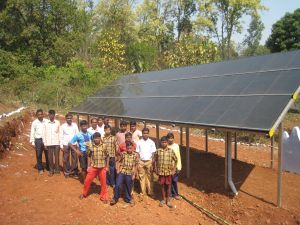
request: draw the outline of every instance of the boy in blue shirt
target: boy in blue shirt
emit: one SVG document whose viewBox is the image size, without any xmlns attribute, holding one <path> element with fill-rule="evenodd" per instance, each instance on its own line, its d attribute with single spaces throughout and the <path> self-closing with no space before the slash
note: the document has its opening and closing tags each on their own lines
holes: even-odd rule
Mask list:
<svg viewBox="0 0 300 225">
<path fill-rule="evenodd" d="M 91 133 L 87 131 L 88 127 L 88 124 L 86 120 L 82 120 L 81 122 L 80 120 L 80 132 L 74 135 L 69 144 L 70 147 L 78 154 L 79 158 L 80 166 L 82 170 L 81 173 L 82 177 L 81 178 L 82 183 L 84 183 L 87 173 L 88 162 L 88 158 L 87 151 L 89 146 L 91 146 L 92 135 Z M 78 144 L 79 150 L 78 149 L 76 143 Z"/>
</svg>

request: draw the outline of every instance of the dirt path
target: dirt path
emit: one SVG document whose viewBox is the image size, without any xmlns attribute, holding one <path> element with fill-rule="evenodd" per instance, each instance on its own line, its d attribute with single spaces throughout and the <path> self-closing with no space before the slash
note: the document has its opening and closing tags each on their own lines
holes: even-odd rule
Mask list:
<svg viewBox="0 0 300 225">
<path fill-rule="evenodd" d="M 50 177 L 45 173 L 39 176 L 34 168 L 35 162 L 35 152 L 28 142 L 28 131 L 28 125 L 26 132 L 16 140 L 15 144 L 19 149 L 15 147 L 15 151 L 7 154 L 0 162 L 0 224 L 68 224 L 72 225 L 87 224 L 193 224 L 217 224 L 183 200 L 174 202 L 177 207 L 174 211 L 165 207 L 161 209 L 158 205 L 160 196 L 158 190 L 155 199 L 146 198 L 141 202 L 135 193 L 136 204 L 131 208 L 121 200 L 116 206 L 103 205 L 98 199 L 99 181 L 95 181 L 88 198 L 80 201 L 78 197 L 82 189 L 82 184 L 74 178 L 65 179 L 63 175 Z M 187 179 L 183 170 L 179 186 L 182 194 L 227 220 L 235 224 L 300 224 L 300 191 L 299 187 L 300 181 L 300 176 L 294 174 L 284 173 L 283 180 L 283 209 L 275 207 L 276 199 L 276 171 L 268 168 L 264 168 L 247 162 L 254 162 L 267 163 L 269 159 L 269 151 L 239 148 L 239 158 L 244 161 L 235 161 L 233 165 L 233 175 L 234 181 L 239 191 L 239 195 L 232 199 L 224 189 L 224 159 L 222 155 L 224 151 L 224 143 L 210 141 L 210 155 L 200 151 L 191 151 L 192 166 L 191 178 Z M 203 140 L 192 136 L 191 141 L 192 145 L 203 145 Z M 185 163 L 184 148 L 181 154 Z M 111 197 L 113 189 L 108 189 Z"/>
</svg>

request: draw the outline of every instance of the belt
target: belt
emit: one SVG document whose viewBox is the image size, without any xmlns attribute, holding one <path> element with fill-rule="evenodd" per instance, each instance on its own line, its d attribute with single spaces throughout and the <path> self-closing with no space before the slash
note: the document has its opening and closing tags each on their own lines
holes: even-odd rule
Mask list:
<svg viewBox="0 0 300 225">
<path fill-rule="evenodd" d="M 35 140 L 42 140 L 42 138 L 35 138 Z"/>
<path fill-rule="evenodd" d="M 152 160 L 142 160 L 140 161 L 147 162 Z"/>
</svg>

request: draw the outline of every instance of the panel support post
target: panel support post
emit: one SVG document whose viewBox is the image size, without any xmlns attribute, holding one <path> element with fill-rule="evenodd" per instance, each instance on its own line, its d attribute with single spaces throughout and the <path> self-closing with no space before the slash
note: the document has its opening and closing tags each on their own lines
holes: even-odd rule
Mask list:
<svg viewBox="0 0 300 225">
<path fill-rule="evenodd" d="M 237 134 L 235 131 L 234 136 L 234 159 L 237 160 Z"/>
<path fill-rule="evenodd" d="M 156 123 L 156 139 L 157 149 L 159 146 L 160 141 L 159 138 L 160 140 L 159 129 L 159 123 Z"/>
<path fill-rule="evenodd" d="M 274 164 L 274 134 L 271 138 L 271 158 L 270 162 L 271 160 L 270 165 L 271 163 L 270 167 L 273 168 Z"/>
<path fill-rule="evenodd" d="M 183 146 L 183 129 L 181 125 L 180 128 L 180 146 Z"/>
<path fill-rule="evenodd" d="M 208 129 L 205 129 L 205 150 L 207 154 L 208 152 Z"/>
<path fill-rule="evenodd" d="M 119 119 L 114 119 L 114 124 L 115 128 L 119 128 L 120 124 L 119 123 Z"/>
<path fill-rule="evenodd" d="M 282 121 L 279 125 L 278 130 L 279 128 L 278 137 L 278 177 L 277 194 L 277 206 L 281 208 L 282 206 L 282 153 L 283 145 L 282 138 L 283 130 L 283 126 Z"/>
<path fill-rule="evenodd" d="M 79 128 L 79 126 L 80 120 L 79 115 L 78 113 L 77 116 L 77 124 Z"/>
<path fill-rule="evenodd" d="M 226 132 L 225 143 L 225 187 L 227 190 L 230 186 L 230 188 L 234 195 L 237 195 L 238 193 L 234 184 L 232 180 L 232 147 L 231 132 Z"/>
<path fill-rule="evenodd" d="M 187 178 L 190 178 L 190 152 L 189 137 L 189 129 L 190 128 L 186 127 L 186 168 Z"/>
<path fill-rule="evenodd" d="M 87 115 L 88 128 L 89 127 L 91 126 L 90 119 L 90 115 Z"/>
</svg>

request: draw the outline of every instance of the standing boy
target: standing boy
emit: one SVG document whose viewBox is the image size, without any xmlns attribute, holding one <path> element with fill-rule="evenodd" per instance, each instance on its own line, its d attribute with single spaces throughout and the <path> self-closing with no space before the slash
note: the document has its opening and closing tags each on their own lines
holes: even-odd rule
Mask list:
<svg viewBox="0 0 300 225">
<path fill-rule="evenodd" d="M 123 120 L 122 120 L 120 124 L 120 129 L 118 133 L 117 131 L 116 137 L 119 145 L 124 142 L 125 142 L 125 133 L 127 133 L 127 122 Z"/>
<path fill-rule="evenodd" d="M 136 128 L 137 124 L 136 121 L 131 121 L 130 124 L 130 131 L 132 135 L 132 138 L 135 144 L 137 144 L 137 143 L 142 137 L 142 132 Z"/>
<path fill-rule="evenodd" d="M 48 115 L 49 116 L 49 120 L 45 123 L 44 130 L 44 143 L 48 153 L 49 165 L 49 176 L 53 176 L 54 173 L 59 174 L 60 174 L 59 157 L 60 138 L 59 137 L 60 131 L 59 133 L 60 123 L 58 120 L 55 120 L 55 111 L 53 110 L 49 110 Z"/>
<path fill-rule="evenodd" d="M 149 137 L 149 129 L 145 127 L 142 131 L 142 138 L 137 144 L 136 152 L 139 154 L 140 158 L 138 166 L 140 185 L 142 194 L 145 195 L 146 193 L 146 189 L 148 189 L 148 194 L 149 196 L 153 196 L 153 182 L 152 167 L 152 163 L 153 155 L 156 150 L 156 148 L 155 144 Z"/>
<path fill-rule="evenodd" d="M 174 208 L 170 201 L 171 199 L 171 192 L 172 176 L 175 172 L 177 160 L 176 156 L 173 150 L 167 146 L 168 144 L 166 135 L 161 138 L 161 148 L 158 149 L 154 155 L 154 170 L 157 175 L 159 175 L 159 183 L 161 186 L 161 191 L 163 199 L 159 205 L 162 207 L 165 203 L 169 208 Z"/>
<path fill-rule="evenodd" d="M 129 132 L 128 131 L 125 135 L 125 142 L 124 142 L 120 144 L 118 149 L 117 151 L 117 155 L 121 155 L 123 151 L 124 153 L 126 150 L 126 142 L 132 142 L 133 144 L 133 151 L 136 152 L 136 145 L 133 141 L 132 138 L 132 134 Z"/>
<path fill-rule="evenodd" d="M 87 173 L 88 161 L 87 152 L 88 146 L 92 145 L 91 144 L 91 140 L 92 134 L 87 131 L 88 127 L 88 124 L 86 120 L 82 120 L 81 122 L 80 120 L 80 132 L 74 135 L 69 144 L 69 145 L 73 151 L 77 152 L 77 153 L 79 157 L 80 166 L 82 170 L 81 171 L 81 182 L 84 183 Z M 79 147 L 79 151 L 77 148 L 76 143 L 77 143 Z"/>
<path fill-rule="evenodd" d="M 75 134 L 79 133 L 78 127 L 76 123 L 73 122 L 73 115 L 69 113 L 65 116 L 66 121 L 60 128 L 60 147 L 63 152 L 63 169 L 65 177 L 67 178 L 72 174 L 76 176 L 78 173 L 77 163 L 78 159 L 77 154 L 69 145 L 69 143 L 74 136 Z M 71 165 L 70 162 L 70 154 L 71 156 Z"/>
<path fill-rule="evenodd" d="M 88 148 L 88 154 L 90 157 L 91 165 L 88 170 L 87 176 L 85 180 L 82 195 L 80 195 L 80 199 L 85 198 L 87 197 L 90 186 L 94 178 L 98 175 L 100 180 L 101 187 L 100 196 L 100 200 L 104 202 L 104 203 L 108 203 L 108 195 L 106 185 L 106 173 L 108 169 L 108 153 L 106 147 L 101 140 L 101 136 L 99 132 L 95 132 L 93 136 L 93 142 L 92 146 Z"/>
<path fill-rule="evenodd" d="M 123 152 L 119 160 L 118 161 L 117 171 L 118 175 L 116 185 L 114 191 L 114 196 L 110 204 L 112 205 L 116 204 L 118 200 L 120 197 L 120 191 L 121 187 L 125 181 L 125 202 L 128 203 L 132 204 L 131 194 L 132 186 L 133 181 L 135 178 L 137 163 L 138 163 L 136 154 L 133 153 L 133 146 L 132 142 L 126 142 L 126 152 Z"/>
<path fill-rule="evenodd" d="M 105 125 L 104 128 L 105 134 L 103 138 L 103 142 L 106 146 L 108 152 L 109 158 L 109 171 L 108 171 L 106 179 L 107 179 L 107 184 L 114 188 L 115 187 L 116 171 L 115 162 L 116 164 L 116 153 L 118 148 L 118 144 L 116 138 L 116 137 L 111 135 L 111 128 L 109 125 Z"/>
<path fill-rule="evenodd" d="M 167 134 L 168 143 L 168 147 L 172 149 L 174 152 L 177 158 L 176 170 L 172 177 L 171 195 L 171 196 L 177 200 L 179 200 L 181 199 L 178 192 L 178 187 L 177 183 L 178 183 L 179 174 L 182 168 L 181 160 L 180 149 L 178 144 L 174 143 L 174 134 L 170 132 L 170 133 Z"/>
<path fill-rule="evenodd" d="M 46 168 L 49 172 L 49 166 L 48 155 L 44 145 L 43 138 L 44 126 L 47 120 L 45 119 L 44 118 L 43 111 L 42 109 L 38 109 L 36 112 L 36 115 L 37 119 L 36 119 L 32 122 L 31 129 L 30 138 L 30 142 L 34 147 L 35 145 L 36 152 L 36 156 L 38 173 L 41 175 L 42 174 L 44 169 L 42 165 L 42 156 L 43 152 L 44 152 L 46 163 Z"/>
</svg>

